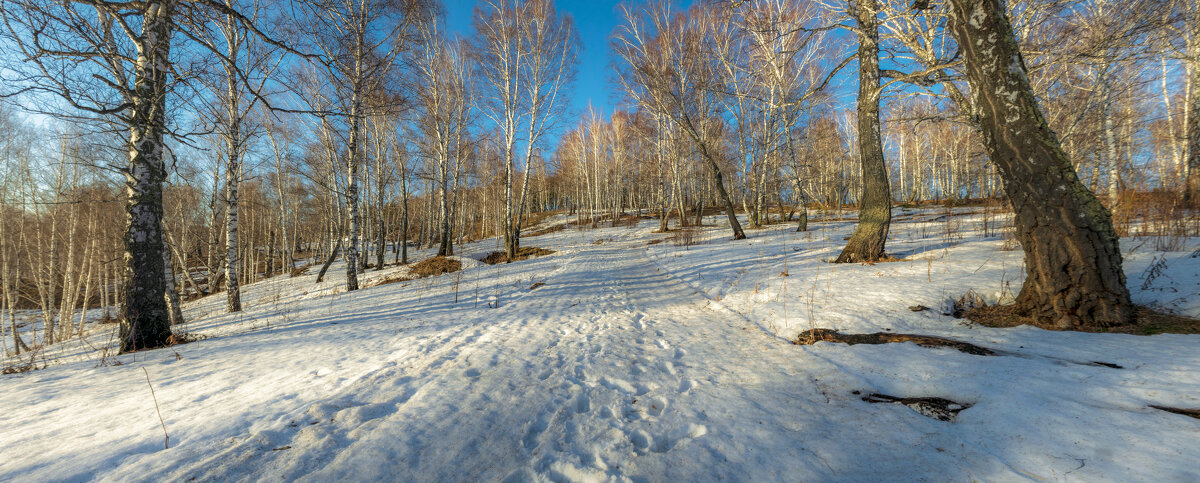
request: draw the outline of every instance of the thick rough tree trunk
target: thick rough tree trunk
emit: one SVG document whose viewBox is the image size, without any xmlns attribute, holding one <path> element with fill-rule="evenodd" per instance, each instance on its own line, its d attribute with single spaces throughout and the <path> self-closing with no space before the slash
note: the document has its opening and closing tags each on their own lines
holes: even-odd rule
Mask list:
<svg viewBox="0 0 1200 483">
<path fill-rule="evenodd" d="M 166 175 L 163 154 L 164 113 L 170 62 L 169 58 L 173 11 L 177 2 L 173 0 L 147 2 L 143 20 L 141 54 L 136 62 L 133 106 L 130 110 L 129 166 L 125 172 L 127 196 L 126 213 L 124 296 L 119 333 L 121 353 L 168 345 L 171 339 L 170 317 L 165 298 L 162 213 L 162 185 Z"/>
<path fill-rule="evenodd" d="M 871 262 L 885 257 L 885 245 L 891 222 L 891 202 L 889 178 L 881 140 L 879 111 L 880 83 L 877 7 L 876 0 L 861 0 L 851 7 L 851 13 L 855 18 L 859 28 L 858 37 L 859 87 L 857 117 L 859 153 L 862 175 L 862 194 L 859 200 L 860 210 L 858 223 L 855 231 L 835 263 Z"/>
<path fill-rule="evenodd" d="M 1016 301 L 1017 313 L 1059 328 L 1099 328 L 1131 323 L 1134 311 L 1125 282 L 1117 235 L 1112 226 L 1110 213 L 1081 182 L 1056 137 L 1041 114 L 1026 74 L 1026 69 L 1004 9 L 999 0 L 950 0 L 950 29 L 959 44 L 966 62 L 967 77 L 979 116 L 978 120 L 990 158 L 998 169 L 1015 213 L 1016 237 L 1024 249 L 1027 277 Z"/>
</svg>

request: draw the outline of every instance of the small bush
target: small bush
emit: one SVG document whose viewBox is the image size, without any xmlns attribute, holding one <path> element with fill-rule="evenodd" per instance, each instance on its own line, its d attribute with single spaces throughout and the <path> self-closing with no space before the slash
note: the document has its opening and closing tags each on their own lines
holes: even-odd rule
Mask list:
<svg viewBox="0 0 1200 483">
<path fill-rule="evenodd" d="M 44 362 L 39 366 L 36 361 L 32 356 L 28 362 L 18 363 L 0 368 L 0 374 L 6 375 L 26 373 L 32 371 L 46 368 L 49 365 Z"/>
<path fill-rule="evenodd" d="M 699 244 L 700 241 L 697 230 L 692 228 L 680 228 L 669 238 L 675 246 L 687 247 Z"/>
</svg>

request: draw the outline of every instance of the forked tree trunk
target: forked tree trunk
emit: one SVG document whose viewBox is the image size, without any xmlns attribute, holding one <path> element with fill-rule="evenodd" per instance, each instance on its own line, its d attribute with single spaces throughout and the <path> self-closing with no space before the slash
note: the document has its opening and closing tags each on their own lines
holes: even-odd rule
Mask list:
<svg viewBox="0 0 1200 483">
<path fill-rule="evenodd" d="M 172 17 L 176 0 L 149 2 L 145 8 L 139 57 L 135 67 L 133 105 L 130 111 L 129 167 L 126 172 L 127 204 L 127 227 L 124 241 L 125 251 L 125 289 L 119 333 L 121 353 L 168 345 L 171 338 L 170 318 L 165 298 L 162 213 L 162 186 L 165 175 L 163 136 L 165 128 L 165 103 L 170 62 L 170 41 L 172 33 Z"/>
<path fill-rule="evenodd" d="M 859 87 L 857 114 L 859 152 L 862 175 L 862 194 L 859 199 L 860 213 L 856 230 L 835 262 L 840 263 L 871 262 L 885 257 L 885 245 L 891 222 L 891 199 L 888 173 L 881 140 L 879 115 L 880 79 L 877 9 L 875 0 L 861 0 L 850 10 L 859 27 L 858 37 Z"/>
<path fill-rule="evenodd" d="M 1110 213 L 1079 179 L 1057 138 L 1042 116 L 1027 77 L 1027 71 L 1000 0 L 950 0 L 949 27 L 963 52 L 968 78 L 988 154 L 1000 172 L 1015 214 L 1016 237 L 1024 250 L 1027 276 L 1015 303 L 1018 313 L 1059 328 L 1101 328 L 1131 323 L 1134 311 L 1125 282 L 1117 235 L 1112 226 Z"/>
</svg>

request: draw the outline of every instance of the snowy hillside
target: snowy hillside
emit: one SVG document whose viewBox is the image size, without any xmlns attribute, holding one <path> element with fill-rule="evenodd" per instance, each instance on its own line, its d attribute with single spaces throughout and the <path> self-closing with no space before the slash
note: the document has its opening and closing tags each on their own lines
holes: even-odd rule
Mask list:
<svg viewBox="0 0 1200 483">
<path fill-rule="evenodd" d="M 720 225 L 702 229 L 690 247 L 655 232 L 656 221 L 644 220 L 636 226 L 563 231 L 522 239 L 522 245 L 549 248 L 557 253 L 503 266 L 473 263 L 496 248 L 495 239 L 458 248 L 465 267 L 460 272 L 342 292 L 344 270 L 335 265 L 321 285 L 311 275 L 277 278 L 243 287 L 244 313 L 224 314 L 221 295 L 187 304 L 187 330 L 201 341 L 116 357 L 103 349 L 116 327 L 95 325 L 92 337 L 45 349 L 46 368 L 0 378 L 0 481 L 227 481 L 717 481 L 931 480 L 1200 481 L 1200 420 L 1149 407 L 1200 408 L 1200 335 L 1127 335 L 988 328 L 943 314 L 950 302 L 972 289 L 993 303 L 1019 291 L 1023 256 L 998 236 L 983 237 L 979 218 L 897 210 L 888 252 L 907 261 L 866 265 L 829 264 L 854 226 L 852 221 L 815 221 L 804 234 L 782 224 L 748 232 L 750 239 L 734 242 Z M 1129 286 L 1137 303 L 1197 318 L 1200 314 L 1200 240 L 1192 239 L 1183 252 L 1155 252 L 1131 239 L 1123 241 Z M 983 356 L 907 343 L 877 345 L 791 344 L 796 335 L 817 327 L 852 333 L 889 332 L 940 336 L 987 348 L 996 355 Z M 919 404 L 872 403 L 863 399 L 871 394 L 952 400 L 948 421 L 933 417 Z M 364 286 L 404 268 L 366 273 Z"/>
</svg>

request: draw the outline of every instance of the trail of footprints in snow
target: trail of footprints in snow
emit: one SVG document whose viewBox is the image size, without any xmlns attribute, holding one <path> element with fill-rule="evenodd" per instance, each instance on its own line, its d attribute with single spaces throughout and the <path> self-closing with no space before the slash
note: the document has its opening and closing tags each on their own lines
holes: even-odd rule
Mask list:
<svg viewBox="0 0 1200 483">
<path fill-rule="evenodd" d="M 606 349 L 603 344 L 592 344 L 595 329 L 609 329 L 612 324 L 605 322 L 595 325 L 604 318 L 596 317 L 574 331 L 581 336 L 590 328 L 584 340 L 573 342 L 574 348 L 581 349 L 572 372 L 563 376 L 564 382 L 562 386 L 570 396 L 566 398 L 555 397 L 529 425 L 522 443 L 527 450 L 534 451 L 540 444 L 539 439 L 557 418 L 561 418 L 567 441 L 573 448 L 587 439 L 581 432 L 580 425 L 571 420 L 577 415 L 583 415 L 596 411 L 599 417 L 609 420 L 609 424 L 623 434 L 637 452 L 666 453 L 683 441 L 706 435 L 706 426 L 693 423 L 673 431 L 652 435 L 647 426 L 653 426 L 668 410 L 672 402 L 667 396 L 651 394 L 659 388 L 651 382 L 632 382 L 608 375 L 602 376 L 593 383 L 589 383 L 587 369 Z M 630 326 L 639 333 L 634 337 L 642 354 L 635 357 L 629 373 L 635 378 L 648 373 L 647 367 L 654 366 L 677 381 L 674 385 L 676 395 L 685 394 L 695 386 L 695 381 L 681 378 L 675 366 L 687 353 L 681 349 L 673 349 L 662 330 L 654 330 L 655 337 L 652 345 L 646 344 L 645 331 L 656 323 L 641 313 L 632 313 L 627 308 L 624 313 L 631 318 Z M 606 469 L 601 457 L 593 452 L 584 451 L 576 456 L 586 465 Z M 552 470 L 566 463 L 546 456 L 536 467 L 541 471 Z M 619 394 L 620 413 L 615 412 L 612 405 L 592 402 L 599 396 L 601 401 L 610 398 L 612 393 Z M 560 352 L 555 369 L 561 369 L 566 365 L 566 357 Z M 546 380 L 555 373 L 554 369 L 547 369 L 537 376 L 542 380 Z M 671 354 L 664 358 L 656 357 L 652 353 Z M 559 334 L 567 336 L 568 331 L 564 330 Z"/>
</svg>

